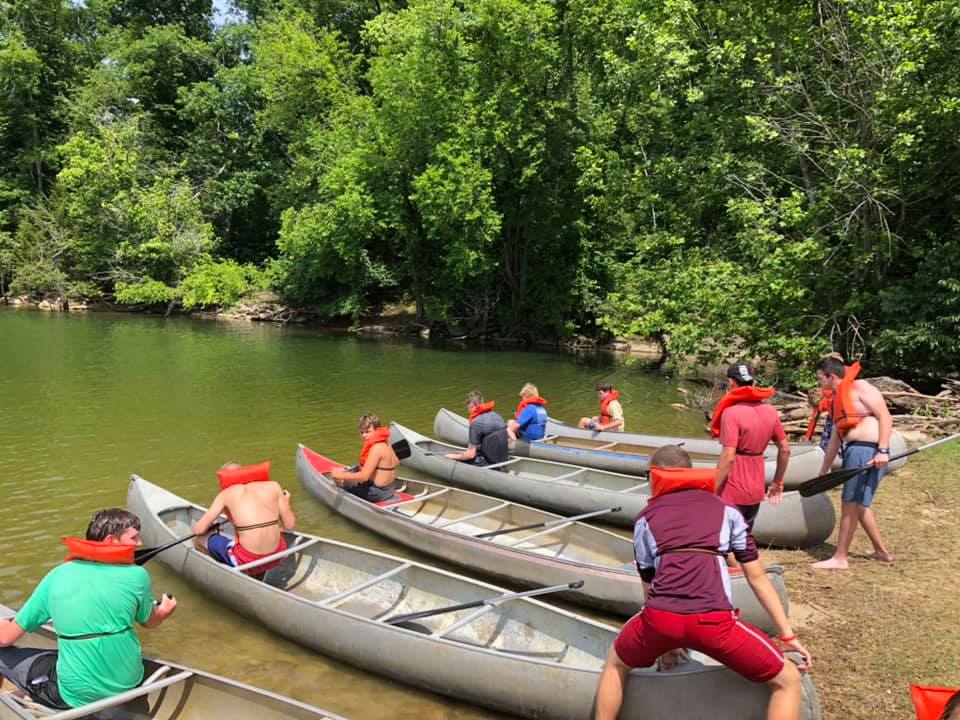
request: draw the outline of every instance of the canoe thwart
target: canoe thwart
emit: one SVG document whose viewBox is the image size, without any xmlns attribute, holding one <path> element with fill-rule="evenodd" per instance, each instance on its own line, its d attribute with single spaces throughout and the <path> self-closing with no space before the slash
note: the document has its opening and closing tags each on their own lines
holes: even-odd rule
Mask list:
<svg viewBox="0 0 960 720">
<path fill-rule="evenodd" d="M 303 543 L 295 544 L 282 551 L 268 555 L 253 561 L 234 567 L 233 570 L 241 573 L 253 568 L 258 567 L 299 552 L 309 546 L 320 542 L 320 538 L 313 538 Z"/>
<path fill-rule="evenodd" d="M 445 521 L 434 526 L 439 529 L 445 528 L 451 525 L 453 525 L 482 517 L 510 506 L 510 502 L 504 502 L 499 504 L 478 512 Z"/>
<path fill-rule="evenodd" d="M 317 603 L 320 606 L 327 607 L 373 586 L 411 567 L 411 563 L 404 563 L 386 572 L 362 582 L 356 585 L 329 597 Z"/>
</svg>

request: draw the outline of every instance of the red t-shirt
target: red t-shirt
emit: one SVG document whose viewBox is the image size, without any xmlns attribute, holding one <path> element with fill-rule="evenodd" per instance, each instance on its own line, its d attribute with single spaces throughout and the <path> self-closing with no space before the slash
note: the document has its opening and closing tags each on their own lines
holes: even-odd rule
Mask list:
<svg viewBox="0 0 960 720">
<path fill-rule="evenodd" d="M 739 403 L 726 409 L 721 418 L 720 444 L 725 448 L 732 447 L 739 452 L 762 453 L 770 442 L 778 442 L 786 437 L 777 411 L 771 404 L 759 403 Z M 765 496 L 765 458 L 761 455 L 745 455 L 737 454 L 720 497 L 735 505 L 753 505 L 761 503 Z"/>
</svg>

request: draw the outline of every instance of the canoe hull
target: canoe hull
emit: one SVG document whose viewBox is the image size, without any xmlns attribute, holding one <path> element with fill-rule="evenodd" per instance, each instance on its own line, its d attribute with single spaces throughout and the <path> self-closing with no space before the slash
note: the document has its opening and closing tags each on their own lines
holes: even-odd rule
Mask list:
<svg viewBox="0 0 960 720">
<path fill-rule="evenodd" d="M 403 515 L 361 500 L 337 487 L 312 466 L 301 445 L 296 458 L 297 476 L 302 486 L 314 497 L 344 516 L 366 528 L 403 545 L 508 583 L 526 587 L 551 586 L 584 580 L 583 588 L 554 596 L 596 609 L 630 617 L 640 610 L 644 600 L 643 586 L 632 561 L 633 553 L 631 540 L 588 526 L 584 530 L 608 536 L 618 546 L 621 568 L 558 559 L 497 545 L 487 541 L 418 522 Z M 734 605 L 740 608 L 742 619 L 772 634 L 776 629 L 742 575 L 737 573 L 730 576 Z M 781 567 L 767 567 L 767 574 L 786 612 L 790 609 Z M 443 486 L 427 484 L 429 493 Z"/>
<path fill-rule="evenodd" d="M 547 621 L 576 634 L 579 644 L 565 647 L 578 658 L 586 652 L 591 661 L 578 665 L 532 659 L 528 656 L 495 651 L 486 647 L 441 639 L 397 626 L 389 626 L 338 608 L 323 607 L 281 587 L 251 579 L 185 546 L 177 546 L 157 558 L 199 589 L 282 636 L 366 670 L 493 709 L 531 718 L 579 719 L 591 717 L 604 646 L 613 642 L 614 629 L 532 600 L 515 601 L 531 604 L 522 611 L 543 613 Z M 750 684 L 724 668 L 695 661 L 665 674 L 639 669 L 630 674 L 625 692 L 624 717 L 651 720 L 682 712 L 688 717 L 709 717 L 715 720 L 763 720 L 769 693 L 765 686 Z M 168 526 L 159 515 L 166 508 L 184 508 L 183 499 L 135 477 L 128 492 L 128 508 L 141 517 L 144 542 L 161 545 L 186 528 Z M 411 562 L 417 573 L 445 576 L 462 591 L 464 584 L 494 593 L 502 592 L 497 588 Z M 802 719 L 819 720 L 821 716 L 815 689 L 805 676 Z M 315 541 L 382 560 L 403 563 L 400 559 L 329 541 Z"/>
<path fill-rule="evenodd" d="M 189 677 L 182 681 L 151 692 L 145 696 L 151 711 L 148 717 L 158 720 L 198 720 L 217 717 L 228 717 L 232 720 L 344 720 L 338 716 L 292 699 L 232 680 L 169 662 L 144 658 L 145 678 L 151 677 L 157 669 L 163 666 L 171 668 L 160 679 L 184 672 L 190 673 Z M 16 645 L 54 650 L 57 646 L 55 631 L 49 626 L 45 626 L 27 635 Z M 12 710 L 9 705 L 0 702 L 0 720 L 22 720 L 23 716 Z M 112 713 L 142 711 L 142 705 L 138 708 L 131 703 L 126 705 L 116 705 L 111 708 Z M 0 618 L 14 617 L 15 611 L 0 604 Z M 136 714 L 135 718 L 144 718 L 143 714 Z"/>
<path fill-rule="evenodd" d="M 505 473 L 451 460 L 442 457 L 443 451 L 456 451 L 463 448 L 444 446 L 393 422 L 390 441 L 408 440 L 411 450 L 411 456 L 403 461 L 405 465 L 438 478 L 444 483 L 569 515 L 616 507 L 622 508 L 619 512 L 612 512 L 596 519 L 612 524 L 632 528 L 636 516 L 645 506 L 649 492 L 648 487 L 626 492 L 582 485 L 560 485 L 545 479 L 536 479 L 512 472 L 510 466 L 504 467 Z M 754 535 L 759 546 L 808 547 L 824 542 L 832 533 L 836 519 L 832 502 L 822 494 L 803 499 L 793 491 L 784 494 L 784 501 L 778 505 L 762 504 L 756 521 Z M 524 459 L 522 467 L 537 467 L 541 463 L 545 473 L 555 473 L 556 463 Z M 593 477 L 602 477 L 604 472 L 592 470 Z"/>
<path fill-rule="evenodd" d="M 694 454 L 694 467 L 711 467 L 716 465 L 722 448 L 718 441 L 704 438 L 688 438 L 650 435 L 635 433 L 595 432 L 550 419 L 547 428 L 548 436 L 556 436 L 558 440 L 543 442 L 518 441 L 511 453 L 518 456 L 564 463 L 633 475 L 643 475 L 649 471 L 649 455 L 656 448 L 669 444 L 682 444 L 687 451 Z M 803 482 L 817 475 L 823 460 L 823 451 L 817 446 L 806 444 L 794 444 L 784 481 L 785 489 L 795 489 Z M 458 445 L 467 445 L 469 427 L 466 418 L 441 408 L 435 417 L 434 432 L 437 438 Z M 776 448 L 766 451 L 765 472 L 767 481 L 772 482 L 776 468 Z M 621 451 L 593 449 L 590 445 L 615 444 Z"/>
</svg>

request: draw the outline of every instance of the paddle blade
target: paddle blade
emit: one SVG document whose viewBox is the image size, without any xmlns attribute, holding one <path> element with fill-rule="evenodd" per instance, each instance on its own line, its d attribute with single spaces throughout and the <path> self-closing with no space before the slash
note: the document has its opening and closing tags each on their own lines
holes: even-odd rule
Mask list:
<svg viewBox="0 0 960 720">
<path fill-rule="evenodd" d="M 814 478 L 803 483 L 798 488 L 799 494 L 803 497 L 809 497 L 829 490 L 845 482 L 861 473 L 869 470 L 871 466 L 864 466 L 859 468 L 842 469 Z"/>
<path fill-rule="evenodd" d="M 405 439 L 401 439 L 391 444 L 391 446 L 400 461 L 407 459 L 411 456 L 411 451 L 409 442 Z"/>
</svg>

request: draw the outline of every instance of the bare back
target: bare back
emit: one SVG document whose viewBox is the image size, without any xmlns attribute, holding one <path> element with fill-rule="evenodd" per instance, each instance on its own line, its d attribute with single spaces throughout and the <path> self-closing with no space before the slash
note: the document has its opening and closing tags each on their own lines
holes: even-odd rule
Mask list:
<svg viewBox="0 0 960 720">
<path fill-rule="evenodd" d="M 396 481 L 396 469 L 399 464 L 399 460 L 389 443 L 377 443 L 371 450 L 366 463 L 375 462 L 374 468 L 370 476 L 370 480 L 376 487 L 386 487 Z"/>
<path fill-rule="evenodd" d="M 237 539 L 246 549 L 254 553 L 268 553 L 274 551 L 279 541 L 281 530 L 280 522 L 282 488 L 276 481 L 265 481 L 231 486 L 220 494 L 235 527 L 240 527 L 276 521 L 274 525 L 246 530 L 238 530 Z"/>
</svg>

